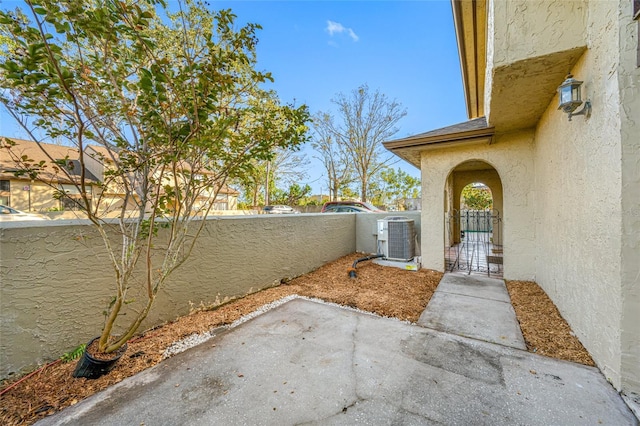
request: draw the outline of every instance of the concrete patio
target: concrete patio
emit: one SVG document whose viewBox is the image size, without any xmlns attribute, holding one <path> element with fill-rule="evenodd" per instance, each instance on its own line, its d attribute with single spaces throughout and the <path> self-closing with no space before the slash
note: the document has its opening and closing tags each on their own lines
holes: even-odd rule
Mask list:
<svg viewBox="0 0 640 426">
<path fill-rule="evenodd" d="M 515 319 L 510 303 L 504 300 L 497 280 L 486 281 L 447 275 L 420 320 L 420 326 L 301 298 L 289 301 L 234 328 L 221 331 L 211 339 L 53 416 L 40 421 L 39 425 L 88 424 L 97 425 L 190 425 L 388 424 L 572 425 L 593 424 L 637 425 L 638 421 L 598 369 L 532 354 L 520 349 L 517 334 L 504 339 L 505 333 L 499 326 L 509 321 L 512 331 Z M 504 309 L 488 320 L 482 312 L 493 311 L 496 304 Z M 481 336 L 464 337 L 457 334 L 472 335 L 475 328 Z"/>
</svg>

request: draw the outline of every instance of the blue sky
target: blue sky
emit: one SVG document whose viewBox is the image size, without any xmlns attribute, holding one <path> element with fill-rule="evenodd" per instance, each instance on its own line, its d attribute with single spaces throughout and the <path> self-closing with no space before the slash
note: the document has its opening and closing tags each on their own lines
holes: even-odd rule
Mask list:
<svg viewBox="0 0 640 426">
<path fill-rule="evenodd" d="M 263 28 L 258 34 L 258 68 L 272 72 L 275 82 L 271 87 L 277 91 L 282 101 L 308 105 L 312 113 L 319 111 L 333 112 L 331 100 L 338 92 L 346 93 L 365 83 L 401 103 L 408 113 L 399 123 L 398 138 L 427 131 L 466 120 L 466 116 L 450 0 L 401 1 L 252 1 L 244 0 L 218 1 L 210 0 L 211 8 L 231 8 L 238 18 L 239 25 L 249 22 L 259 23 Z M 308 178 L 303 183 L 310 183 L 316 193 L 327 186 L 321 177 L 323 171 L 321 163 L 313 158 L 313 150 L 309 146 L 302 149 L 311 161 Z M 13 123 L 3 110 L 0 114 L 0 136 L 26 137 Z M 401 160 L 397 165 L 414 176 L 419 177 L 419 170 Z M 14 0 L 1 0 L 0 7 L 10 8 L 22 3 Z"/>
<path fill-rule="evenodd" d="M 211 2 L 213 7 L 231 8 L 238 17 L 238 23 L 257 22 L 264 28 L 259 32 L 258 57 L 259 68 L 272 72 L 275 79 L 273 86 L 284 102 L 306 103 L 312 112 L 334 110 L 331 101 L 338 92 L 346 93 L 365 83 L 401 103 L 407 110 L 407 114 L 399 123 L 398 138 L 426 131 L 467 120 L 450 0 L 404 1 L 239 1 Z M 327 185 L 320 176 L 323 172 L 321 163 L 313 158 L 313 150 L 309 146 L 303 150 L 312 161 L 307 180 L 316 192 Z M 418 169 L 401 160 L 397 166 L 419 178 Z"/>
</svg>

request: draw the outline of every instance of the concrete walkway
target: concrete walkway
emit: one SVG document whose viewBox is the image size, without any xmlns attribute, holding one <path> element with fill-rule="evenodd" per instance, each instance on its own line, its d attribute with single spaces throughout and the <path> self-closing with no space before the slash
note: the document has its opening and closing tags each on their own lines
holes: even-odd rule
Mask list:
<svg viewBox="0 0 640 426">
<path fill-rule="evenodd" d="M 432 329 L 525 350 L 526 346 L 509 297 L 504 280 L 461 274 L 445 274 L 432 297 L 426 309 L 417 323 Z"/>
<path fill-rule="evenodd" d="M 294 299 L 190 349 L 38 423 L 42 425 L 289 425 L 418 424 L 537 425 L 581 425 L 586 424 L 639 425 L 637 420 L 598 369 L 541 356 L 512 347 L 517 339 L 505 332 L 498 320 L 485 320 L 488 312 L 508 305 L 495 282 L 463 282 L 448 276 L 423 315 L 420 323 L 449 331 L 445 332 L 305 299 Z M 462 307 L 467 314 L 458 312 L 453 320 L 447 311 Z M 475 338 L 459 336 L 452 329 L 466 335 L 479 335 Z"/>
</svg>

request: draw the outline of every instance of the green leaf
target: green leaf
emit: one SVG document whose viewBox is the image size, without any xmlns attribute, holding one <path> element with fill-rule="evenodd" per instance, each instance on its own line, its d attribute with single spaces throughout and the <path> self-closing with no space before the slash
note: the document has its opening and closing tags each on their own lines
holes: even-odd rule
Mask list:
<svg viewBox="0 0 640 426">
<path fill-rule="evenodd" d="M 86 344 L 82 344 L 77 347 L 71 351 L 63 354 L 60 358 L 64 363 L 67 363 L 71 361 L 75 360 L 79 358 L 83 355 L 86 350 Z"/>
</svg>

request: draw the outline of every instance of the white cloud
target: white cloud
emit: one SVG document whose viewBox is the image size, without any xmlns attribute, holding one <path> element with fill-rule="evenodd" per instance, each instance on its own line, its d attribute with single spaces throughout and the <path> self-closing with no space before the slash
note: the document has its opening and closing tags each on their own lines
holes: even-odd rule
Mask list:
<svg viewBox="0 0 640 426">
<path fill-rule="evenodd" d="M 353 41 L 357 42 L 359 39 L 359 38 L 351 28 L 349 28 L 348 31 L 349 36 L 353 39 Z"/>
<path fill-rule="evenodd" d="M 331 36 L 335 33 L 339 33 L 344 31 L 345 29 L 342 25 L 342 24 L 328 20 L 327 22 L 327 26 L 326 30 L 328 31 Z"/>
<path fill-rule="evenodd" d="M 326 30 L 330 36 L 337 34 L 346 33 L 355 43 L 360 39 L 353 30 L 354 29 L 344 27 L 341 23 L 335 22 L 328 19 Z"/>
</svg>

